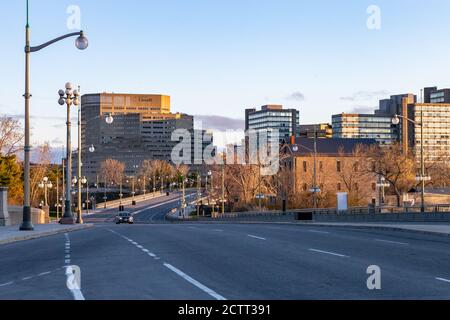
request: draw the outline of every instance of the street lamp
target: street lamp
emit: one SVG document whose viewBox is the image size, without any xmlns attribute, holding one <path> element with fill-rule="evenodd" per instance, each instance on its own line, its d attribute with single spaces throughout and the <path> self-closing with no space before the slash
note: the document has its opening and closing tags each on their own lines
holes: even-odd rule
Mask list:
<svg viewBox="0 0 450 320">
<path fill-rule="evenodd" d="M 91 145 L 89 148 L 89 152 L 92 153 L 94 153 L 96 149 L 95 149 L 94 145 Z"/>
<path fill-rule="evenodd" d="M 70 107 L 73 105 L 78 106 L 80 102 L 79 98 L 79 94 L 78 90 L 74 90 L 72 85 L 69 81 L 65 86 L 65 90 L 58 90 L 59 98 L 58 103 L 62 106 L 65 104 L 67 107 L 67 123 L 66 142 L 67 146 L 66 151 L 67 166 L 66 175 L 66 190 L 65 211 L 63 216 L 61 220 L 61 224 L 74 224 L 75 222 L 72 212 L 71 207 L 71 199 L 70 195 L 72 194 L 70 182 L 72 181 L 75 185 L 77 181 L 76 177 L 72 180 L 71 176 L 72 174 L 72 157 L 71 134 L 71 128 Z"/>
<path fill-rule="evenodd" d="M 420 123 L 409 118 L 404 116 L 398 115 L 396 113 L 392 119 L 392 124 L 396 126 L 400 124 L 400 118 L 401 118 L 414 124 L 421 127 L 421 148 L 420 152 L 421 154 L 420 158 L 421 166 L 421 173 L 420 177 L 417 177 L 416 180 L 421 182 L 422 186 L 421 195 L 421 212 L 425 212 L 425 182 L 430 180 L 430 177 L 426 177 L 425 174 L 424 148 L 424 134 L 423 129 L 424 125 L 423 114 L 423 106 L 421 109 L 421 119 Z"/>
<path fill-rule="evenodd" d="M 40 189 L 44 189 L 44 207 L 47 208 L 48 208 L 48 190 L 53 188 L 53 185 L 51 181 L 49 181 L 48 177 L 44 177 L 42 181 L 43 182 L 40 182 L 38 186 Z"/>
<path fill-rule="evenodd" d="M 24 231 L 30 231 L 35 230 L 31 220 L 30 182 L 30 156 L 31 152 L 30 129 L 30 102 L 31 98 L 30 87 L 30 53 L 39 51 L 55 43 L 70 37 L 77 36 L 75 43 L 75 45 L 78 49 L 83 50 L 87 49 L 88 45 L 88 41 L 83 32 L 81 31 L 67 34 L 57 38 L 38 46 L 32 47 L 30 43 L 29 5 L 29 1 L 27 0 L 26 3 L 25 52 L 25 92 L 24 96 L 25 100 L 24 138 L 25 142 L 24 147 L 24 195 L 23 220 L 19 230 Z"/>
</svg>

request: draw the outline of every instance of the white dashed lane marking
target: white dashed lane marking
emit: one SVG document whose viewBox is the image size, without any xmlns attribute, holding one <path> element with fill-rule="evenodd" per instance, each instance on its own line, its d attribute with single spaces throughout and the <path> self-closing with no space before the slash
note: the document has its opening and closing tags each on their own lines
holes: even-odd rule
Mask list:
<svg viewBox="0 0 450 320">
<path fill-rule="evenodd" d="M 332 256 L 336 256 L 344 258 L 348 258 L 348 256 L 332 252 L 326 251 L 315 249 L 309 249 L 309 251 L 310 251 L 318 253 L 332 255 Z"/>
<path fill-rule="evenodd" d="M 376 242 L 379 242 L 392 244 L 405 245 L 409 245 L 408 243 L 402 242 L 392 241 L 380 239 L 375 239 Z"/>
<path fill-rule="evenodd" d="M 450 283 L 450 280 L 449 279 L 441 278 L 437 277 L 436 280 L 448 283 Z"/>
<path fill-rule="evenodd" d="M 3 287 L 8 286 L 13 284 L 15 282 L 7 282 L 9 283 L 0 284 L 0 287 Z"/>
<path fill-rule="evenodd" d="M 164 263 L 165 268 L 166 267 L 177 274 L 184 279 L 203 291 L 213 297 L 217 300 L 226 300 L 226 298 L 225 298 L 211 289 L 207 287 L 178 269 L 171 265 L 166 263 Z"/>
<path fill-rule="evenodd" d="M 260 240 L 266 241 L 268 239 L 260 237 L 253 235 L 248 235 L 248 237 Z"/>
</svg>

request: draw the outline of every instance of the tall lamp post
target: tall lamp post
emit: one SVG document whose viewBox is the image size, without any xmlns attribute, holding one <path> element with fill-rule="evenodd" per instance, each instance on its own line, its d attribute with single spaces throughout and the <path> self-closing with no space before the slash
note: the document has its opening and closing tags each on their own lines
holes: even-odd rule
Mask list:
<svg viewBox="0 0 450 320">
<path fill-rule="evenodd" d="M 420 123 L 418 122 L 403 116 L 399 115 L 395 115 L 392 120 L 392 123 L 396 126 L 400 124 L 400 118 L 408 121 L 416 125 L 420 126 L 421 130 L 421 143 L 420 154 L 421 172 L 420 176 L 415 179 L 419 181 L 420 181 L 422 186 L 421 195 L 421 212 L 425 212 L 425 182 L 430 180 L 430 177 L 426 177 L 425 174 L 424 147 L 424 134 L 423 129 L 424 125 L 423 114 L 423 106 L 421 109 L 421 119 Z"/>
<path fill-rule="evenodd" d="M 71 128 L 70 107 L 73 105 L 78 106 L 80 102 L 79 99 L 79 94 L 77 90 L 73 90 L 72 84 L 67 82 L 65 86 L 66 90 L 59 90 L 59 98 L 58 102 L 61 106 L 66 105 L 67 107 L 67 122 L 66 145 L 67 143 L 66 152 L 67 165 L 66 174 L 66 192 L 65 207 L 65 211 L 60 223 L 63 224 L 74 224 L 75 222 L 72 212 L 71 207 L 71 186 L 70 182 L 72 181 L 71 174 L 72 176 L 72 157 L 71 134 Z"/>
<path fill-rule="evenodd" d="M 83 31 L 76 32 L 67 34 L 35 47 L 30 46 L 30 35 L 29 12 L 29 0 L 26 0 L 26 16 L 25 39 L 25 92 L 24 96 L 25 100 L 25 118 L 24 120 L 25 128 L 24 163 L 24 195 L 23 220 L 19 230 L 24 231 L 30 231 L 35 230 L 31 220 L 30 182 L 30 155 L 31 151 L 30 130 L 30 101 L 31 97 L 30 88 L 30 54 L 41 50 L 55 43 L 70 37 L 77 37 L 75 44 L 78 49 L 83 50 L 87 49 L 88 45 L 88 40 L 84 35 Z"/>
<path fill-rule="evenodd" d="M 51 181 L 50 182 L 48 177 L 44 177 L 41 183 L 38 184 L 39 188 L 44 189 L 44 211 L 46 211 L 46 213 L 49 213 L 48 194 L 48 190 L 53 188 L 53 185 Z"/>
</svg>

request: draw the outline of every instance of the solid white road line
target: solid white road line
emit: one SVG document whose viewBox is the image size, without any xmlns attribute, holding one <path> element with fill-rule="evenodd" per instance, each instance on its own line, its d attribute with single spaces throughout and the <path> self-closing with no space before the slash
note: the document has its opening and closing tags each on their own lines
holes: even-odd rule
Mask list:
<svg viewBox="0 0 450 320">
<path fill-rule="evenodd" d="M 393 244 L 404 245 L 409 245 L 408 243 L 393 241 L 386 240 L 380 239 L 373 239 L 377 242 L 380 242 Z"/>
<path fill-rule="evenodd" d="M 263 240 L 265 241 L 268 239 L 260 237 L 252 235 L 249 235 L 247 236 L 255 239 Z"/>
<path fill-rule="evenodd" d="M 348 256 L 336 253 L 320 250 L 314 249 L 313 249 L 309 249 L 309 251 L 325 254 L 341 257 L 348 257 Z"/>
<path fill-rule="evenodd" d="M 22 278 L 22 281 L 26 281 L 31 279 L 34 277 L 30 276 L 28 277 Z"/>
<path fill-rule="evenodd" d="M 438 278 L 438 277 L 434 279 L 445 282 L 450 283 L 450 280 L 443 278 Z"/>
<path fill-rule="evenodd" d="M 217 300 L 228 300 L 222 296 L 211 289 L 205 286 L 196 280 L 192 278 L 180 270 L 169 264 L 165 263 L 163 265 L 180 276 L 192 284 L 206 293 L 213 297 Z"/>
<path fill-rule="evenodd" d="M 218 232 L 224 232 L 224 230 L 218 229 L 213 229 L 213 231 Z"/>
<path fill-rule="evenodd" d="M 49 271 L 48 272 L 44 272 L 39 274 L 38 276 L 44 276 L 52 273 Z"/>
<path fill-rule="evenodd" d="M 0 287 L 8 286 L 13 284 L 13 282 L 7 282 L 9 283 L 0 284 Z"/>
</svg>

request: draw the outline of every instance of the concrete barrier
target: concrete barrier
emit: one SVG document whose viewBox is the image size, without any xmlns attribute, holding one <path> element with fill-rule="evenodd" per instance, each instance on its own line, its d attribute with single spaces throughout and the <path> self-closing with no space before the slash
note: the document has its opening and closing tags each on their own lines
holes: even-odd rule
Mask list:
<svg viewBox="0 0 450 320">
<path fill-rule="evenodd" d="M 434 223 L 443 222 L 450 222 L 450 213 L 384 213 L 380 214 L 314 214 L 314 222 L 436 222 Z"/>
<path fill-rule="evenodd" d="M 11 206 L 8 208 L 11 225 L 19 225 L 22 223 L 23 217 L 23 207 L 21 206 Z M 32 219 L 32 223 L 36 225 L 49 223 L 50 221 L 49 215 L 47 214 L 42 210 L 34 208 L 32 208 L 31 213 Z"/>
</svg>

